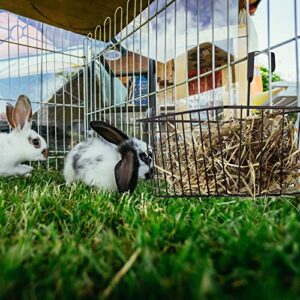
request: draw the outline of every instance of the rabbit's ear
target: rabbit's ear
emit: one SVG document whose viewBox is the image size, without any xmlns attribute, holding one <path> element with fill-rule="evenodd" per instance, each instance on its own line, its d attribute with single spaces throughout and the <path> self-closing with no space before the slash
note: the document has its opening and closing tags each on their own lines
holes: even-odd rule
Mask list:
<svg viewBox="0 0 300 300">
<path fill-rule="evenodd" d="M 7 120 L 11 127 L 14 128 L 16 127 L 14 126 L 16 126 L 14 121 L 13 118 L 14 106 L 10 105 L 12 104 L 7 104 L 6 109 L 6 114 Z"/>
<path fill-rule="evenodd" d="M 121 154 L 122 158 L 115 167 L 115 176 L 118 189 L 119 192 L 126 192 L 128 191 L 133 192 L 137 184 L 138 178 L 139 161 L 135 150 L 132 145 L 126 144 L 122 145 L 119 150 Z"/>
<path fill-rule="evenodd" d="M 128 136 L 124 133 L 115 127 L 105 122 L 101 121 L 91 121 L 90 124 L 91 128 L 95 131 L 102 137 L 109 142 L 115 144 L 115 145 L 119 145 L 123 142 L 128 139 Z"/>
<path fill-rule="evenodd" d="M 17 101 L 16 106 L 13 113 L 13 118 L 14 122 L 19 129 L 23 129 L 24 125 L 30 122 L 31 122 L 32 112 L 30 100 L 24 95 L 20 95 Z"/>
</svg>

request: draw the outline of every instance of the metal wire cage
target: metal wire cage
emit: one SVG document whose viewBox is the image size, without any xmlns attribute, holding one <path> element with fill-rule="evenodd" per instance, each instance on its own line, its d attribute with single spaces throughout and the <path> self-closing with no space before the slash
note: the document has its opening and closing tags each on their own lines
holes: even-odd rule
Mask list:
<svg viewBox="0 0 300 300">
<path fill-rule="evenodd" d="M 252 51 L 253 58 L 260 53 L 268 53 L 268 61 L 256 61 L 256 73 L 254 77 L 256 96 L 251 103 L 258 105 L 300 106 L 299 65 L 299 4 L 297 0 L 286 1 L 284 10 L 278 8 L 279 4 L 268 0 L 260 2 L 257 17 L 253 15 L 253 5 L 244 0 L 128 0 L 126 7 L 120 7 L 85 37 L 7 12 L 0 10 L 0 87 L 0 132 L 9 132 L 5 114 L 5 103 L 14 104 L 20 94 L 25 94 L 30 98 L 33 108 L 33 129 L 44 137 L 49 147 L 48 167 L 63 167 L 63 159 L 69 150 L 82 140 L 95 134 L 89 126 L 91 120 L 105 120 L 130 135 L 150 143 L 150 137 L 137 119 L 169 113 L 222 105 L 245 105 L 247 100 L 247 76 L 246 63 L 248 52 Z M 272 83 L 272 50 L 285 67 L 282 82 Z M 288 20 L 283 34 L 279 34 L 278 20 Z M 268 80 L 262 85 L 261 66 L 266 70 Z M 164 116 L 153 123 L 155 133 Z M 182 113 L 185 119 L 188 114 Z"/>
<path fill-rule="evenodd" d="M 299 194 L 299 181 L 300 177 L 299 168 L 300 153 L 298 147 L 299 142 L 298 131 L 295 127 L 300 108 L 294 107 L 244 106 L 220 106 L 170 114 L 142 120 L 151 132 L 151 142 L 155 166 L 154 193 L 159 196 L 181 196 L 185 197 L 194 196 L 271 196 Z"/>
<path fill-rule="evenodd" d="M 151 136 L 151 143 L 153 147 L 156 175 L 156 194 L 162 196 L 243 196 L 294 195 L 300 193 L 300 164 L 299 137 L 298 133 L 300 108 L 283 106 L 250 106 L 250 84 L 253 79 L 254 59 L 255 53 L 249 53 L 247 63 L 248 97 L 246 106 L 220 106 L 174 113 L 142 120 L 147 126 Z M 275 54 L 271 52 L 271 71 L 275 71 Z"/>
</svg>

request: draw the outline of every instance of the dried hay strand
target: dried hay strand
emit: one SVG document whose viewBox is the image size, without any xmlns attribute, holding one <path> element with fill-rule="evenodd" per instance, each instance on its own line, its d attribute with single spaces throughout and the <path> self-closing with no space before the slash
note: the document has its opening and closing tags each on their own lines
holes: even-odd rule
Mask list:
<svg viewBox="0 0 300 300">
<path fill-rule="evenodd" d="M 167 182 L 166 188 L 169 193 L 191 195 L 244 194 L 252 196 L 293 192 L 299 190 L 299 174 L 300 151 L 297 145 L 297 131 L 294 125 L 287 116 L 279 113 L 271 113 L 267 111 L 263 114 L 255 114 L 245 118 L 241 121 L 237 118 L 228 118 L 218 122 L 214 121 L 200 123 L 192 128 L 188 125 L 183 126 L 179 123 L 173 124 L 169 122 L 164 124 L 165 128 L 168 127 L 161 140 L 156 144 L 156 169 L 159 178 Z M 219 114 L 218 120 L 222 120 Z"/>
</svg>

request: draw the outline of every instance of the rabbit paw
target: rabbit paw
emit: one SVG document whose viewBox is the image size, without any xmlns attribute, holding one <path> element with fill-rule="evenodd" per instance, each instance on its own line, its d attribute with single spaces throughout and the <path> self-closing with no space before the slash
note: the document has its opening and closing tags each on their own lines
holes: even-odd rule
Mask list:
<svg viewBox="0 0 300 300">
<path fill-rule="evenodd" d="M 31 175 L 32 174 L 30 174 L 33 169 L 33 167 L 26 165 L 18 165 L 16 168 L 16 174 L 18 175 L 25 176 L 27 177 Z"/>
</svg>

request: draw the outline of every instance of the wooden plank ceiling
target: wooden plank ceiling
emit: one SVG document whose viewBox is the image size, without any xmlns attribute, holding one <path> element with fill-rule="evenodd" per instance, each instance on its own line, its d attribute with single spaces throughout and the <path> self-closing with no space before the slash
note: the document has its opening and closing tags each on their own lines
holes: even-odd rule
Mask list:
<svg viewBox="0 0 300 300">
<path fill-rule="evenodd" d="M 114 27 L 113 23 L 115 10 L 120 6 L 123 7 L 123 28 L 126 24 L 126 14 L 127 0 L 115 0 L 111 1 L 103 0 L 0 0 L 0 9 L 8 10 L 13 13 L 39 21 L 77 33 L 84 35 L 94 32 L 95 27 L 103 24 L 106 17 L 111 17 L 112 21 L 112 34 Z M 133 10 L 134 0 L 129 0 L 129 23 L 133 18 Z M 120 30 L 120 15 L 119 12 L 116 24 L 116 28 Z M 142 1 L 142 9 L 146 8 L 148 4 L 148 1 Z M 137 1 L 137 7 L 140 7 L 140 1 Z M 106 37 L 109 36 L 107 31 Z M 153 0 L 149 0 L 150 4 Z"/>
</svg>

